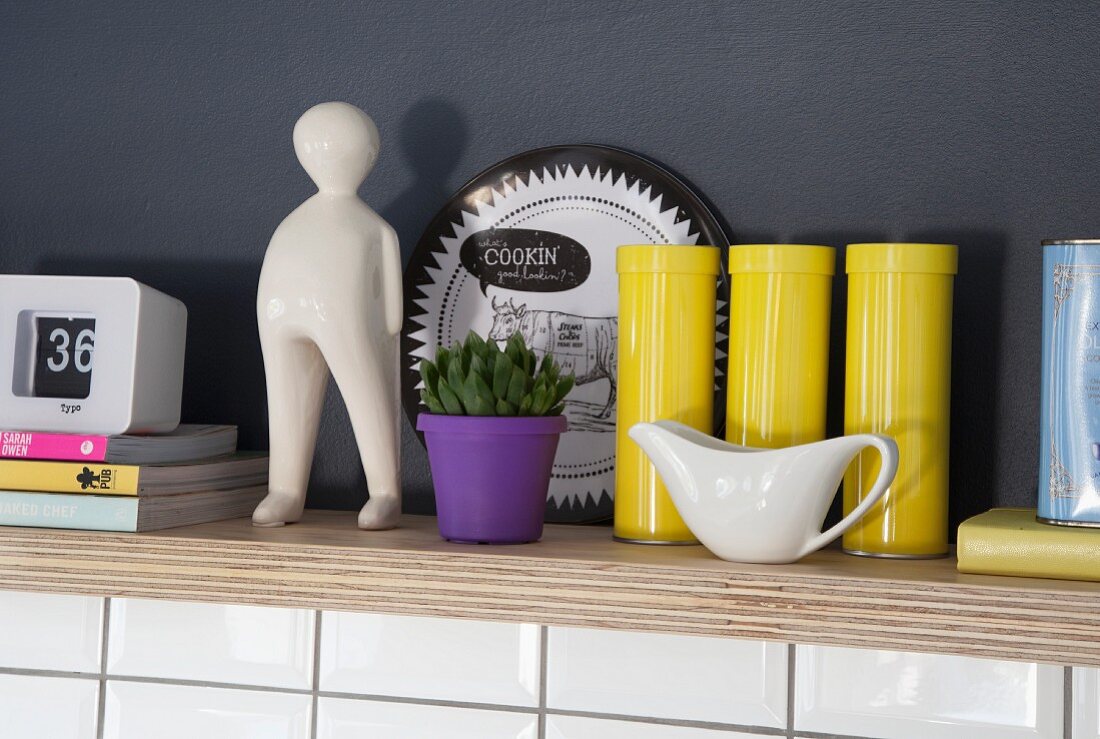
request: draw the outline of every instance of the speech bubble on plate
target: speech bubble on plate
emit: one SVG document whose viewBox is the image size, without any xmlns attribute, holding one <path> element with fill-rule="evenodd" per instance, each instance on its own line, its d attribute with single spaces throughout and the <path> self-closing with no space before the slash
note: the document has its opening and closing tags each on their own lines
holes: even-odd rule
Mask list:
<svg viewBox="0 0 1100 739">
<path fill-rule="evenodd" d="M 583 245 L 571 238 L 561 234 L 544 230 L 506 228 L 483 230 L 470 234 L 461 245 L 459 257 L 463 266 L 479 280 L 481 292 L 485 294 L 488 285 L 519 291 L 536 292 L 557 292 L 574 288 L 584 283 L 591 271 L 591 257 Z"/>
</svg>

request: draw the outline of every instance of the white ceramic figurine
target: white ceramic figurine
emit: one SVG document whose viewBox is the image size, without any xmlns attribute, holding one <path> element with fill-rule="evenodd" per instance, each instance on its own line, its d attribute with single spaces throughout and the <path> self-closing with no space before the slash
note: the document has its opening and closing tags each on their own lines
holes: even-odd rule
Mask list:
<svg viewBox="0 0 1100 739">
<path fill-rule="evenodd" d="M 320 190 L 282 221 L 269 243 L 260 277 L 257 305 L 260 338 L 266 370 L 270 435 L 269 493 L 252 514 L 254 526 L 277 526 L 298 520 L 302 516 L 329 370 L 335 379 L 348 409 L 371 496 L 357 518 L 361 529 L 383 529 L 395 526 L 400 512 L 398 336 L 402 322 L 402 281 L 398 239 L 393 229 L 358 197 L 357 191 L 375 163 L 379 149 L 379 134 L 371 118 L 353 105 L 332 101 L 311 108 L 298 121 L 292 134 L 297 158 Z"/>
</svg>

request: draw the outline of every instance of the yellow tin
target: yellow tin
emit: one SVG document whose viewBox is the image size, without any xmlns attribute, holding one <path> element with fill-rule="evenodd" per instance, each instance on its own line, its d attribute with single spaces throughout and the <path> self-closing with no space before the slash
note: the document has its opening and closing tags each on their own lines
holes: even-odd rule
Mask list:
<svg viewBox="0 0 1100 739">
<path fill-rule="evenodd" d="M 618 387 L 616 430 L 616 469 L 614 507 L 614 538 L 623 541 L 658 544 L 691 544 L 697 542 L 679 515 L 652 464 L 627 433 L 633 424 L 669 418 L 710 433 L 713 429 L 716 302 L 717 277 L 720 269 L 720 249 L 713 246 L 632 245 L 619 247 L 616 256 L 619 276 Z"/>
<path fill-rule="evenodd" d="M 850 553 L 871 556 L 917 558 L 942 556 L 948 552 L 948 482 L 952 290 L 957 267 L 957 246 L 947 244 L 882 243 L 848 245 L 846 255 L 848 283 L 847 347 L 845 401 L 845 434 L 876 433 L 892 436 L 899 446 L 899 464 L 895 481 L 878 504 L 843 535 L 843 548 Z M 865 453 L 856 458 L 844 479 L 844 513 L 855 508 L 878 475 L 878 454 Z"/>
<path fill-rule="evenodd" d="M 753 447 L 778 448 L 817 441 L 825 438 L 825 427 L 829 331 L 832 279 L 835 269 L 835 250 L 829 246 L 786 244 L 732 245 L 729 254 L 730 288 L 731 293 L 727 379 L 726 439 L 732 443 Z"/>
</svg>

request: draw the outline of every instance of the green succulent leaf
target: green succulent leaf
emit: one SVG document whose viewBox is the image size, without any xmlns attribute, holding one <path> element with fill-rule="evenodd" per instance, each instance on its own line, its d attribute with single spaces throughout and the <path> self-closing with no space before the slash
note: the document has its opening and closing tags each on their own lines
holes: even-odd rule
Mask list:
<svg viewBox="0 0 1100 739">
<path fill-rule="evenodd" d="M 536 416 L 540 415 L 549 407 L 553 400 L 545 388 L 545 386 L 540 386 L 536 381 L 536 387 L 531 396 L 532 399 L 530 409 L 530 414 Z"/>
<path fill-rule="evenodd" d="M 498 353 L 494 359 L 492 392 L 495 397 L 499 399 L 505 399 L 509 398 L 509 388 L 515 367 L 507 355 Z"/>
<path fill-rule="evenodd" d="M 531 415 L 532 397 L 531 395 L 525 395 L 522 400 L 518 408 L 518 416 L 526 416 Z"/>
<path fill-rule="evenodd" d="M 519 333 L 515 333 L 507 340 L 504 351 L 512 362 L 516 365 L 521 367 L 524 365 L 523 356 L 525 352 L 525 348 L 523 340 Z"/>
<path fill-rule="evenodd" d="M 438 398 L 426 389 L 421 389 L 420 393 L 420 397 L 425 406 L 427 407 L 430 413 L 437 414 L 446 414 L 446 410 Z"/>
<path fill-rule="evenodd" d="M 475 354 L 486 349 L 485 340 L 474 331 L 470 330 L 467 335 L 464 346 L 465 350 Z"/>
<path fill-rule="evenodd" d="M 452 415 L 465 415 L 466 411 L 457 394 L 451 387 L 447 380 L 440 378 L 438 385 L 438 397 L 447 414 Z"/>
<path fill-rule="evenodd" d="M 450 352 L 445 348 L 441 346 L 437 348 L 435 365 L 441 377 L 446 377 L 448 368 L 451 358 Z"/>
<path fill-rule="evenodd" d="M 464 383 L 466 375 L 462 368 L 461 355 L 453 356 L 449 365 L 446 380 L 453 391 L 457 391 Z"/>
<path fill-rule="evenodd" d="M 462 387 L 462 401 L 469 415 L 495 415 L 495 404 L 493 400 L 491 390 L 480 374 L 472 371 L 467 377 Z"/>
<path fill-rule="evenodd" d="M 498 416 L 513 416 L 517 415 L 518 407 L 501 398 L 496 401 L 495 409 Z"/>
<path fill-rule="evenodd" d="M 528 391 L 527 384 L 528 378 L 520 367 L 512 365 L 512 369 L 505 396 L 509 403 L 518 406 Z"/>
<path fill-rule="evenodd" d="M 552 354 L 548 352 L 543 358 L 539 366 L 539 373 L 550 373 L 554 365 L 554 359 Z"/>
<path fill-rule="evenodd" d="M 440 374 L 438 369 L 434 363 L 426 359 L 422 359 L 418 368 L 426 389 L 433 395 L 437 392 L 436 388 Z"/>
<path fill-rule="evenodd" d="M 563 414 L 565 408 L 564 404 L 558 404 L 552 408 L 544 415 L 551 416 L 558 416 Z"/>
<path fill-rule="evenodd" d="M 470 367 L 469 374 L 476 374 L 488 383 L 492 378 L 491 370 L 480 356 L 476 355 L 472 355 L 470 362 Z"/>
<path fill-rule="evenodd" d="M 555 400 L 560 403 L 568 394 L 573 388 L 575 384 L 575 376 L 571 374 L 562 378 L 556 382 L 555 395 Z"/>
</svg>

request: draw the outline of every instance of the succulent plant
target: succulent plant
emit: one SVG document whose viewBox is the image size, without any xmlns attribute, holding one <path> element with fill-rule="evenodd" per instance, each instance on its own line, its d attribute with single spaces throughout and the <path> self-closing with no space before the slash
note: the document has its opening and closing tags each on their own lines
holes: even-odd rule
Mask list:
<svg viewBox="0 0 1100 739">
<path fill-rule="evenodd" d="M 503 349 L 493 340 L 486 340 L 471 330 L 463 344 L 456 343 L 449 349 L 439 346 L 434 362 L 422 358 L 419 368 L 424 385 L 420 398 L 432 414 L 484 416 L 553 416 L 562 414 L 564 398 L 574 386 L 574 374 L 562 375 L 560 367 L 549 352 L 539 361 L 518 332 L 506 341 Z"/>
</svg>

